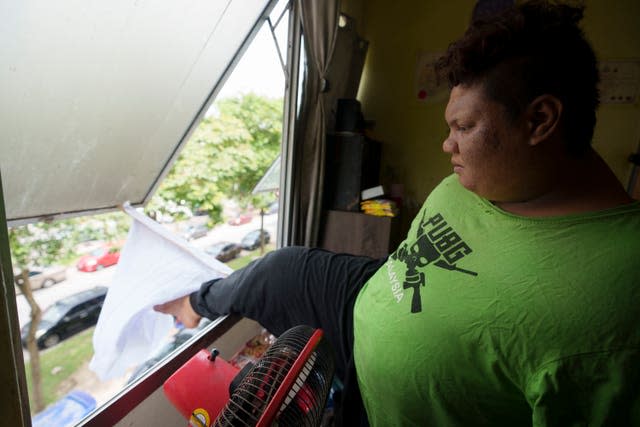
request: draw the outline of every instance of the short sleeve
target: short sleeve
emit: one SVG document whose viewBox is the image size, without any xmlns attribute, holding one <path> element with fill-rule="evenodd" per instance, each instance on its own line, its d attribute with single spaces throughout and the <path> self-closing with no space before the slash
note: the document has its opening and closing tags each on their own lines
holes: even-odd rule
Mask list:
<svg viewBox="0 0 640 427">
<path fill-rule="evenodd" d="M 636 349 L 581 354 L 548 363 L 535 372 L 530 378 L 526 387 L 526 397 L 532 408 L 532 425 L 536 427 L 559 426 L 567 427 L 590 426 L 640 426 L 640 351 Z"/>
</svg>

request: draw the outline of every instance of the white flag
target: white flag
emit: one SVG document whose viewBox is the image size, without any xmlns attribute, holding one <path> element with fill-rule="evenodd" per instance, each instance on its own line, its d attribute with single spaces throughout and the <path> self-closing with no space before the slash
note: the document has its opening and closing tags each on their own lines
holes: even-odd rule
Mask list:
<svg viewBox="0 0 640 427">
<path fill-rule="evenodd" d="M 93 336 L 94 356 L 89 366 L 103 381 L 124 375 L 128 369 L 145 361 L 161 346 L 173 326 L 173 319 L 168 315 L 155 312 L 151 307 L 197 291 L 203 282 L 228 275 L 232 270 L 227 266 L 189 244 L 180 237 L 174 235 L 159 224 L 134 209 L 127 203 L 123 209 L 134 219 L 110 286 Z"/>
</svg>

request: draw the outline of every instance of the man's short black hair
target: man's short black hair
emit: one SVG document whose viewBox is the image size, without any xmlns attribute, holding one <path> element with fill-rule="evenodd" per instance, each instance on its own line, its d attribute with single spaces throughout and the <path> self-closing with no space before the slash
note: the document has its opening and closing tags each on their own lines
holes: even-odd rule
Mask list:
<svg viewBox="0 0 640 427">
<path fill-rule="evenodd" d="M 595 113 L 599 103 L 598 84 L 599 78 L 596 58 L 592 48 L 578 25 L 583 16 L 584 8 L 540 0 L 533 0 L 509 8 L 494 17 L 473 21 L 461 39 L 451 44 L 446 54 L 437 64 L 438 75 L 447 79 L 450 86 L 482 84 L 488 96 L 504 105 L 512 117 L 517 117 L 529 103 L 539 95 L 549 94 L 558 98 L 563 104 L 561 124 L 569 152 L 577 156 L 585 152 L 590 146 L 596 121 Z"/>
</svg>

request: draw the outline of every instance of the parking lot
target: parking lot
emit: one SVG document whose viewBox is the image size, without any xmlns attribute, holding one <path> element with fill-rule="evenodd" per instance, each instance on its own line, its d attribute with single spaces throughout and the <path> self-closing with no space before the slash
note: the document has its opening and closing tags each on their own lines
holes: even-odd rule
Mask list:
<svg viewBox="0 0 640 427">
<path fill-rule="evenodd" d="M 73 264 L 67 268 L 67 279 L 55 285 L 42 289 L 34 290 L 33 294 L 41 309 L 45 309 L 58 300 L 74 293 L 97 286 L 109 286 L 117 265 L 94 272 L 87 273 L 78 271 Z M 200 248 L 222 241 L 239 242 L 250 231 L 260 228 L 260 215 L 253 217 L 251 221 L 245 224 L 235 226 L 224 223 L 209 231 L 206 236 L 190 241 L 193 246 Z M 25 298 L 21 295 L 17 295 L 17 305 L 19 321 L 21 327 L 30 320 L 30 309 Z M 270 233 L 272 242 L 276 240 L 277 215 L 264 215 L 264 229 Z M 178 224 L 170 224 L 174 228 L 180 228 Z"/>
</svg>

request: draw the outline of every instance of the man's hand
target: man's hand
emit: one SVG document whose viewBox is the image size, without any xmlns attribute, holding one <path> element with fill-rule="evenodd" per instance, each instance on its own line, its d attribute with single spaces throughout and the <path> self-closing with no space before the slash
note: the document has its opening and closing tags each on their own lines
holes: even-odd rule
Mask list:
<svg viewBox="0 0 640 427">
<path fill-rule="evenodd" d="M 189 295 L 154 306 L 153 309 L 161 313 L 172 315 L 187 328 L 193 328 L 197 326 L 201 318 L 193 309 L 189 299 Z"/>
</svg>

